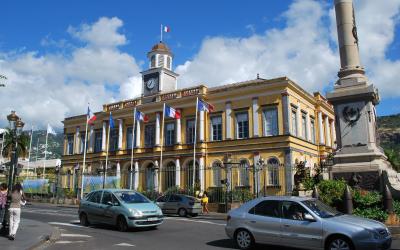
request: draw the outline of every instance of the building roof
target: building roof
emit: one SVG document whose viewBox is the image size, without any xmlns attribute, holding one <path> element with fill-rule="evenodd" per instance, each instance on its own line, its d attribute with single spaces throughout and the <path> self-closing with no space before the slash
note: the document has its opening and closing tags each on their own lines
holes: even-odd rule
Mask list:
<svg viewBox="0 0 400 250">
<path fill-rule="evenodd" d="M 164 53 L 172 54 L 171 51 L 166 44 L 161 41 L 160 42 L 154 45 L 149 53 L 155 52 L 159 52 Z"/>
</svg>

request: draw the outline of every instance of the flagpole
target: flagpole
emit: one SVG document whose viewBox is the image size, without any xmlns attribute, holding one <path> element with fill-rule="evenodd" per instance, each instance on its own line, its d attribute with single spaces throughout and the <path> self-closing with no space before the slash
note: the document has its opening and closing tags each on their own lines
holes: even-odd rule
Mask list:
<svg viewBox="0 0 400 250">
<path fill-rule="evenodd" d="M 162 36 L 163 30 L 163 26 L 161 23 L 160 32 L 160 42 L 162 42 Z"/>
<path fill-rule="evenodd" d="M 163 106 L 162 126 L 161 127 L 161 139 L 160 137 L 161 145 L 160 158 L 158 178 L 158 191 L 161 192 L 161 172 L 163 157 L 163 153 L 164 135 L 164 130 L 165 112 L 165 102 L 163 105 Z"/>
<path fill-rule="evenodd" d="M 132 134 L 132 145 L 131 154 L 130 171 L 131 169 L 130 176 L 130 188 L 132 191 L 133 187 L 132 189 L 133 175 L 132 177 L 133 169 L 133 165 L 134 147 L 134 137 L 136 129 L 136 113 L 137 111 L 135 106 L 134 111 L 133 119 Z M 139 174 L 137 173 L 136 173 L 134 174 Z"/>
<path fill-rule="evenodd" d="M 87 114 L 87 116 L 85 130 L 85 137 L 83 153 L 83 162 L 81 178 L 81 186 L 80 199 L 84 198 L 83 197 L 84 185 L 84 176 L 85 170 L 86 158 L 87 136 L 88 126 L 89 118 Z"/>
<path fill-rule="evenodd" d="M 26 173 L 26 175 L 28 175 L 30 168 L 31 151 L 32 146 L 33 134 L 33 126 L 32 124 L 31 132 L 30 143 L 28 157 L 28 167 Z"/>
<path fill-rule="evenodd" d="M 45 151 L 45 155 L 43 165 L 43 179 L 45 176 L 45 169 L 46 165 L 47 151 L 48 141 L 48 137 L 49 123 L 47 129 L 46 134 L 46 138 Z"/>
<path fill-rule="evenodd" d="M 38 167 L 37 163 L 38 159 L 39 147 L 39 135 L 37 139 L 37 144 L 36 157 L 35 164 L 36 162 L 35 166 L 36 165 L 34 169 L 34 175 L 36 176 L 37 167 Z"/>
<path fill-rule="evenodd" d="M 106 147 L 106 162 L 104 172 L 103 185 L 103 189 L 105 188 L 105 184 L 107 176 L 108 162 L 109 146 L 110 127 L 110 121 L 109 123 L 107 136 Z M 111 113 L 110 111 L 110 115 L 111 117 Z"/>
<path fill-rule="evenodd" d="M 195 167 L 196 159 L 196 152 L 197 134 L 197 122 L 198 104 L 198 97 L 196 97 L 196 104 L 195 121 L 194 137 L 193 144 L 193 180 L 192 187 L 193 185 L 193 190 L 194 192 L 195 184 L 195 177 L 196 171 Z"/>
</svg>

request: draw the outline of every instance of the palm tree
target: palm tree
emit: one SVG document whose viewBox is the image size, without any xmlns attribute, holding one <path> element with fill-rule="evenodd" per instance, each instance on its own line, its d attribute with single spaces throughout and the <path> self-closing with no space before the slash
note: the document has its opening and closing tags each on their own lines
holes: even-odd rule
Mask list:
<svg viewBox="0 0 400 250">
<path fill-rule="evenodd" d="M 4 133 L 4 138 L 2 154 L 4 156 L 2 157 L 11 158 L 12 151 L 13 145 L 11 144 L 15 143 L 13 136 L 10 129 L 5 129 L 8 131 Z M 20 157 L 24 157 L 26 156 L 29 143 L 29 136 L 25 133 L 23 133 L 19 136 L 17 136 L 17 155 Z"/>
</svg>

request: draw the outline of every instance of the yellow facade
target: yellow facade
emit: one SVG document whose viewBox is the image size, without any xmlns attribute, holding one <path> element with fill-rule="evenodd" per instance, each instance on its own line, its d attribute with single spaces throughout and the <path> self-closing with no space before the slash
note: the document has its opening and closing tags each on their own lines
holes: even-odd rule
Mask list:
<svg viewBox="0 0 400 250">
<path fill-rule="evenodd" d="M 320 93 L 309 94 L 287 77 L 266 80 L 258 78 L 250 81 L 209 88 L 203 85 L 104 105 L 103 111 L 96 113 L 97 119 L 88 129 L 88 148 L 85 167 L 85 173 L 97 173 L 104 168 L 107 153 L 103 143 L 107 138 L 109 114 L 111 111 L 118 133 L 118 148 L 108 152 L 108 166 L 112 173 L 121 172 L 121 186 L 144 190 L 152 188 L 162 192 L 172 186 L 191 188 L 193 181 L 191 169 L 193 156 L 193 143 L 187 143 L 187 122 L 196 116 L 196 97 L 215 106 L 215 110 L 210 113 L 204 112 L 204 120 L 201 119 L 202 113 L 198 112 L 196 155 L 198 176 L 194 179 L 199 189 L 204 190 L 222 185 L 220 181 L 227 178 L 232 187 L 246 187 L 254 191 L 264 189 L 271 194 L 283 194 L 292 192 L 295 162 L 306 161 L 310 169 L 319 164 L 331 152 L 335 144 L 334 119 L 333 108 Z M 62 160 L 64 169 L 76 169 L 79 165 L 79 172 L 83 169 L 82 138 L 85 132 L 86 114 L 64 119 L 64 132 L 65 136 L 64 155 Z M 162 127 L 162 112 L 164 103 L 181 111 L 180 121 L 165 117 L 165 124 L 174 123 L 174 145 L 166 146 L 162 137 L 159 145 L 145 146 L 146 137 L 149 138 L 145 132 L 146 126 L 155 125 L 154 136 L 161 133 L 162 128 L 157 132 L 157 116 Z M 140 144 L 135 147 L 132 161 L 127 139 L 128 129 L 133 123 L 133 113 L 134 107 L 150 117 L 148 123 L 139 122 Z M 277 180 L 271 184 L 272 175 L 267 168 L 257 169 L 261 157 L 267 166 L 269 162 L 279 163 Z M 212 140 L 212 120 L 221 118 L 221 140 Z M 96 134 L 101 136 L 102 147 L 99 151 L 100 140 L 98 137 L 96 153 Z M 163 163 L 159 164 L 161 153 L 161 145 L 163 145 Z M 131 176 L 130 172 L 136 173 L 138 182 Z M 177 135 L 181 142 L 177 144 Z M 179 121 L 181 130 L 177 129 Z M 278 161 L 268 161 L 274 158 Z"/>
</svg>

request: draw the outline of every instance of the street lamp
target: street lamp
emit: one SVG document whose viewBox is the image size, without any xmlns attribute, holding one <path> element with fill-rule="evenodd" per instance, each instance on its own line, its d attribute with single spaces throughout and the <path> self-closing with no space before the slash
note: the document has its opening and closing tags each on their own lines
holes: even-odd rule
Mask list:
<svg viewBox="0 0 400 250">
<path fill-rule="evenodd" d="M 11 136 L 12 141 L 11 142 L 12 152 L 11 156 L 9 169 L 8 174 L 8 187 L 7 200 L 5 208 L 5 215 L 2 223 L 2 227 L 1 231 L 4 233 L 7 233 L 9 228 L 9 223 L 8 219 L 9 215 L 9 210 L 11 202 L 11 196 L 13 184 L 15 180 L 15 174 L 18 161 L 17 144 L 18 146 L 18 136 L 21 135 L 24 124 L 20 118 L 16 115 L 15 111 L 11 111 L 11 114 L 7 116 L 7 120 L 9 121 L 9 125 Z"/>
</svg>

